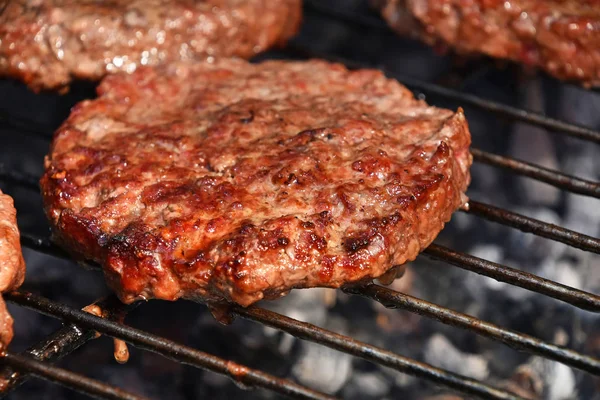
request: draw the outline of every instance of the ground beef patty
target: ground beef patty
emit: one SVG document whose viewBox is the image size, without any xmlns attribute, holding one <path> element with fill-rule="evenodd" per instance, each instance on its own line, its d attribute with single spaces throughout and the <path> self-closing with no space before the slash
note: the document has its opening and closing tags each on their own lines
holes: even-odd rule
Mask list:
<svg viewBox="0 0 600 400">
<path fill-rule="evenodd" d="M 21 251 L 19 230 L 18 230 L 16 218 L 16 211 L 11 197 L 0 192 L 0 292 L 12 290 L 21 285 L 23 281 L 25 273 L 25 265 Z M 3 351 L 13 338 L 13 320 L 6 308 L 4 301 L 0 294 L 0 351 Z"/>
<path fill-rule="evenodd" d="M 384 16 L 393 28 L 404 34 L 414 34 L 432 45 L 442 44 L 449 45 L 461 53 L 482 53 L 493 57 L 508 59 L 541 68 L 557 78 L 582 81 L 586 85 L 600 85 L 600 3 L 596 0 L 565 1 L 561 0 L 434 0 L 376 0 L 377 5 L 382 9 Z"/>
<path fill-rule="evenodd" d="M 320 61 L 298 62 L 271 61 L 253 65 L 241 60 L 224 60 L 212 64 L 182 65 L 160 70 L 140 69 L 133 73 L 107 76 L 98 88 L 99 99 L 79 103 L 54 137 L 41 182 L 46 209 L 59 241 L 73 252 L 102 263 L 108 282 L 124 302 L 154 298 L 173 300 L 181 297 L 210 301 L 226 299 L 246 306 L 263 298 L 276 298 L 295 288 L 322 286 L 333 287 L 382 275 L 393 266 L 411 260 L 433 240 L 454 211 L 468 201 L 464 194 L 470 178 L 470 135 L 464 113 L 435 108 L 415 99 L 406 88 L 375 70 L 348 71 L 345 67 Z"/>
<path fill-rule="evenodd" d="M 139 66 L 160 64 L 177 61 L 192 61 L 213 56 L 236 56 L 248 58 L 278 43 L 283 43 L 297 31 L 301 17 L 301 0 L 131 0 L 98 1 L 94 0 L 0 0 L 0 75 L 11 76 L 24 80 L 34 89 L 66 88 L 73 78 L 97 80 L 106 74 L 119 71 L 133 72 Z"/>
</svg>

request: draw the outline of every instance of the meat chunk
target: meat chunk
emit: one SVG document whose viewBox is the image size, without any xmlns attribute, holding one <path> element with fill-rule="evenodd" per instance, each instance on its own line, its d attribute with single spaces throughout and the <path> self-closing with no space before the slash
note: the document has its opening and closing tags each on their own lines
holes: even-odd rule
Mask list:
<svg viewBox="0 0 600 400">
<path fill-rule="evenodd" d="M 201 1 L 181 0 L 117 0 L 111 1 L 79 0 L 12 0 L 0 5 L 0 75 L 15 77 L 25 81 L 34 89 L 65 89 L 74 78 L 96 80 L 107 74 L 120 71 L 131 72 L 141 66 L 151 66 L 178 61 L 195 62 L 202 58 L 235 56 L 248 58 L 274 45 L 282 43 L 295 33 L 301 20 L 301 0 L 205 0 Z"/>
<path fill-rule="evenodd" d="M 22 284 L 25 273 L 25 265 L 21 251 L 19 230 L 18 229 L 16 219 L 16 211 L 14 207 L 12 198 L 4 194 L 0 190 L 0 292 L 9 291 L 16 288 Z M 6 308 L 6 305 L 0 295 L 0 351 L 4 350 L 12 339 L 13 335 L 13 321 Z"/>
<path fill-rule="evenodd" d="M 158 70 L 141 69 L 132 74 L 109 75 L 100 85 L 97 99 L 80 103 L 55 135 L 41 183 L 47 213 L 59 241 L 71 251 L 102 263 L 108 282 L 124 302 L 154 298 L 173 300 L 181 297 L 212 302 L 226 299 L 246 306 L 263 298 L 278 298 L 293 288 L 334 287 L 380 276 L 393 266 L 414 259 L 421 249 L 429 245 L 457 208 L 466 203 L 465 191 L 470 180 L 470 133 L 463 113 L 428 106 L 399 83 L 374 70 L 348 71 L 345 67 L 320 61 L 294 62 L 271 61 L 253 65 L 241 60 L 223 60 L 213 63 L 180 65 Z"/>
<path fill-rule="evenodd" d="M 600 3 L 591 0 L 575 1 L 551 0 L 479 0 L 468 1 L 455 0 L 375 0 L 381 9 L 384 17 L 399 33 L 417 36 L 430 45 L 448 45 L 460 53 L 480 53 L 497 58 L 506 59 L 537 67 L 560 79 L 580 81 L 589 86 L 600 85 Z"/>
</svg>

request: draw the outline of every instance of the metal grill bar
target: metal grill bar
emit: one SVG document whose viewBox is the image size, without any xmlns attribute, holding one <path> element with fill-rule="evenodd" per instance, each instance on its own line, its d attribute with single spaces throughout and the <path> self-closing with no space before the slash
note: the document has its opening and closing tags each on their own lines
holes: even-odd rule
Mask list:
<svg viewBox="0 0 600 400">
<path fill-rule="evenodd" d="M 442 370 L 423 363 L 416 362 L 386 350 L 354 340 L 353 338 L 284 316 L 271 311 L 252 306 L 245 309 L 236 305 L 232 311 L 240 316 L 286 332 L 301 339 L 324 345 L 329 347 L 405 373 L 419 377 L 435 383 L 443 385 L 467 394 L 490 399 L 521 399 L 517 395 L 487 385 L 476 380 Z"/>
<path fill-rule="evenodd" d="M 506 266 L 489 261 L 467 254 L 458 252 L 440 245 L 432 244 L 422 252 L 434 259 L 442 260 L 463 269 L 493 278 L 499 281 L 504 282 L 560 300 L 582 309 L 594 312 L 600 312 L 600 296 L 586 292 L 525 272 Z"/>
<path fill-rule="evenodd" d="M 402 309 L 437 320 L 443 323 L 465 329 L 494 340 L 500 341 L 519 351 L 525 351 L 554 360 L 596 375 L 600 375 L 600 360 L 589 356 L 583 355 L 573 350 L 544 342 L 531 336 L 505 329 L 471 316 L 387 288 L 373 284 L 345 288 L 343 292 L 362 296 L 376 301 L 389 308 Z"/>
<path fill-rule="evenodd" d="M 510 393 L 488 386 L 477 381 L 400 356 L 393 353 L 317 327 L 312 325 L 275 314 L 279 317 L 293 322 L 296 326 L 325 334 L 325 341 L 320 341 L 319 337 L 299 337 L 326 345 L 409 374 L 417 376 L 467 393 L 474 394 L 485 398 L 518 399 Z M 63 305 L 29 293 L 13 292 L 7 299 L 18 304 L 56 318 L 64 318 L 86 326 L 91 329 L 128 341 L 141 348 L 159 353 L 180 362 L 187 362 L 179 358 L 164 354 L 161 350 L 148 343 L 141 345 L 122 332 L 117 335 L 117 330 L 132 331 L 137 331 L 136 336 L 154 336 L 111 321 L 113 326 L 108 328 L 98 321 L 107 321 L 88 314 L 75 310 Z M 248 371 L 244 367 L 236 366 L 228 366 L 228 370 L 235 370 L 239 373 Z M 240 315 L 245 312 L 243 308 L 233 306 L 232 311 Z M 342 343 L 340 347 L 330 346 L 332 342 Z"/>
<path fill-rule="evenodd" d="M 94 331 L 90 330 L 83 331 L 73 324 L 71 324 L 60 329 L 52 335 L 42 341 L 26 351 L 22 356 L 31 358 L 41 362 L 46 361 L 50 362 L 58 360 L 71 353 L 95 337 Z M 14 371 L 8 367 L 2 373 L 0 379 L 6 382 L 2 387 L 0 391 L 0 398 L 4 398 L 29 379 L 30 375 L 27 369 Z"/>
<path fill-rule="evenodd" d="M 57 361 L 68 355 L 89 341 L 97 337 L 97 331 L 90 329 L 82 329 L 74 324 L 68 324 L 47 337 L 32 347 L 23 352 L 21 355 L 38 361 L 43 361 L 52 362 Z M 124 316 L 128 312 L 139 305 L 141 303 L 135 303 L 131 305 L 125 305 L 119 301 L 113 296 L 98 301 L 92 304 L 99 307 L 108 318 Z M 0 398 L 4 398 L 12 391 L 28 380 L 30 374 L 19 371 L 13 371 L 6 369 L 0 377 L 0 381 L 4 380 L 4 384 L 0 390 Z"/>
<path fill-rule="evenodd" d="M 17 354 L 7 353 L 5 356 L 0 358 L 0 362 L 13 368 L 28 372 L 40 378 L 53 382 L 99 399 L 120 400 L 146 400 L 146 398 L 138 395 L 133 394 L 118 388 L 61 368 L 42 362 L 31 359 Z"/>
<path fill-rule="evenodd" d="M 552 224 L 550 224 L 496 207 L 491 205 L 470 200 L 467 213 L 477 216 L 530 233 L 553 240 L 584 250 L 600 254 L 600 239 L 586 235 Z"/>
<path fill-rule="evenodd" d="M 466 93 L 407 77 L 399 74 L 395 74 L 398 80 L 407 86 L 427 94 L 440 96 L 459 103 L 462 105 L 469 105 L 511 120 L 523 122 L 547 129 L 549 132 L 558 133 L 563 133 L 570 136 L 600 144 L 600 132 L 591 128 L 549 117 L 539 113 L 499 103 Z"/>
<path fill-rule="evenodd" d="M 511 158 L 485 152 L 475 148 L 471 148 L 471 152 L 475 161 L 506 169 L 514 173 L 522 175 L 544 182 L 561 189 L 588 196 L 600 198 L 600 183 L 586 180 L 561 173 L 561 172 Z"/>
<path fill-rule="evenodd" d="M 261 371 L 249 368 L 232 361 L 228 361 L 138 329 L 133 328 L 110 320 L 100 318 L 93 315 L 47 299 L 38 295 L 15 291 L 4 296 L 7 300 L 49 316 L 63 319 L 80 325 L 86 328 L 96 330 L 104 334 L 124 340 L 139 348 L 153 352 L 175 361 L 229 376 L 235 383 L 249 388 L 260 387 L 294 398 L 321 400 L 332 400 L 337 398 L 332 396 L 307 388 L 287 379 L 279 378 Z"/>
</svg>

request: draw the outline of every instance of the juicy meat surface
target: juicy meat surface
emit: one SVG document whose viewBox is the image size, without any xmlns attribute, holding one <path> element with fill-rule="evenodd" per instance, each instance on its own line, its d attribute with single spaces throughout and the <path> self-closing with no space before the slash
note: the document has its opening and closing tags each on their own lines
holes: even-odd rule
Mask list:
<svg viewBox="0 0 600 400">
<path fill-rule="evenodd" d="M 600 2 L 592 0 L 565 1 L 561 0 L 375 0 L 376 5 L 380 7 L 384 17 L 394 29 L 403 34 L 415 35 L 431 45 L 449 45 L 460 53 L 479 53 L 498 58 L 507 59 L 543 69 L 557 78 L 568 80 L 576 80 L 592 86 L 600 85 Z"/>
<path fill-rule="evenodd" d="M 21 285 L 23 281 L 25 273 L 25 265 L 21 251 L 19 230 L 18 230 L 16 218 L 16 211 L 11 197 L 0 192 L 0 292 L 10 291 Z M 12 339 L 13 335 L 13 321 L 6 308 L 6 305 L 0 295 L 0 351 L 4 350 Z"/>
<path fill-rule="evenodd" d="M 173 300 L 181 297 L 212 302 L 226 299 L 246 306 L 263 298 L 277 298 L 293 288 L 334 287 L 380 276 L 394 266 L 415 258 L 421 249 L 430 244 L 457 208 L 466 204 L 465 191 L 470 179 L 470 134 L 463 112 L 435 108 L 415 99 L 409 90 L 375 70 L 348 71 L 344 66 L 319 61 L 297 62 L 270 61 L 254 65 L 241 60 L 223 60 L 213 63 L 172 66 L 161 70 L 139 69 L 133 74 L 108 75 L 99 86 L 98 99 L 79 103 L 55 134 L 41 183 L 47 213 L 59 242 L 76 254 L 102 263 L 108 283 L 124 302 L 154 298 Z"/>
<path fill-rule="evenodd" d="M 25 81 L 34 89 L 65 89 L 73 78 L 96 80 L 107 74 L 120 71 L 132 72 L 139 66 L 151 66 L 178 61 L 193 62 L 207 57 L 232 56 L 248 58 L 274 45 L 282 43 L 295 33 L 301 20 L 301 0 L 119 0 L 107 1 L 83 0 L 0 0 L 0 75 L 11 76 Z"/>
</svg>

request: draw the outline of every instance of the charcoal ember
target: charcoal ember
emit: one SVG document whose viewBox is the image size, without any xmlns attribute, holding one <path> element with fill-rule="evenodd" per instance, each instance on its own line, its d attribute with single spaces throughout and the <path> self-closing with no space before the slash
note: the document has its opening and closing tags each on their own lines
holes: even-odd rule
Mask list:
<svg viewBox="0 0 600 400">
<path fill-rule="evenodd" d="M 503 382 L 501 386 L 514 393 L 522 397 L 529 399 L 541 399 L 543 392 L 544 385 L 539 375 L 531 370 L 526 364 L 517 369 L 511 378 L 507 382 Z"/>
<path fill-rule="evenodd" d="M 557 114 L 559 118 L 594 128 L 600 127 L 600 96 L 594 92 L 585 91 L 564 84 L 558 89 Z M 564 173 L 596 182 L 600 180 L 600 157 L 597 156 L 598 146 L 589 144 L 589 142 L 567 137 L 563 139 L 563 150 L 561 154 L 561 168 Z M 570 193 L 566 195 L 564 225 L 568 228 L 596 237 L 600 236 L 600 207 L 598 207 L 597 199 Z"/>
<path fill-rule="evenodd" d="M 507 290 L 510 290 L 510 285 L 506 283 L 478 274 L 467 274 L 464 278 L 464 285 L 466 290 L 474 301 L 469 306 L 469 314 L 475 316 L 480 317 L 481 310 L 493 295 L 493 294 Z M 481 243 L 473 246 L 469 252 L 474 256 L 497 263 L 502 263 L 505 258 L 505 253 L 504 248 L 496 244 L 490 243 Z"/>
<path fill-rule="evenodd" d="M 273 311 L 284 314 L 296 319 L 318 325 L 324 323 L 327 319 L 328 309 L 331 303 L 329 299 L 332 290 L 324 288 L 318 288 L 307 290 L 295 290 L 291 292 L 286 296 L 278 300 L 264 303 L 265 307 Z"/>
<path fill-rule="evenodd" d="M 299 382 L 327 393 L 335 393 L 345 385 L 352 373 L 352 356 L 324 346 L 315 343 L 302 341 L 300 344 L 300 349 L 299 354 L 292 368 L 292 375 L 297 378 Z M 341 334 L 346 334 L 348 329 L 346 320 L 330 314 L 326 322 L 320 326 Z"/>
<path fill-rule="evenodd" d="M 330 289 L 320 288 L 313 290 L 295 290 L 291 292 L 286 296 L 276 301 L 264 303 L 264 306 L 271 310 L 298 320 L 320 326 L 324 326 L 328 316 L 328 309 L 332 304 L 331 296 L 334 291 Z M 286 333 L 281 334 L 276 329 L 264 326 L 263 331 L 265 335 L 272 337 L 278 336 L 279 340 L 278 349 L 282 354 L 289 354 L 297 340 L 295 337 Z"/>
<path fill-rule="evenodd" d="M 596 237 L 600 236 L 600 207 L 598 207 L 598 199 L 580 196 L 573 194 L 568 194 L 566 197 L 566 210 L 563 227 L 591 236 Z"/>
<path fill-rule="evenodd" d="M 451 371 L 466 376 L 477 379 L 485 379 L 489 376 L 488 364 L 487 360 L 482 356 L 477 354 L 471 354 L 465 353 L 456 348 L 446 337 L 440 334 L 434 334 L 429 339 L 425 345 L 424 355 L 425 361 L 431 364 Z"/>
<path fill-rule="evenodd" d="M 519 366 L 516 370 L 515 374 L 511 379 L 515 386 L 519 387 L 525 392 L 529 392 L 534 399 L 560 400 L 568 400 L 573 398 L 577 398 L 576 383 L 575 376 L 571 368 L 560 363 L 538 357 L 531 357 L 526 364 Z"/>
<path fill-rule="evenodd" d="M 510 249 L 506 257 L 518 263 L 517 266 L 535 273 L 535 265 L 542 263 L 545 259 L 557 259 L 567 250 L 568 246 L 562 243 L 546 239 L 533 234 L 520 231 L 520 230 L 507 228 L 508 239 L 506 248 Z M 514 212 L 545 222 L 556 225 L 561 225 L 562 221 L 558 214 L 549 208 L 541 207 L 517 207 Z"/>
<path fill-rule="evenodd" d="M 509 150 L 509 155 L 517 159 L 536 164 L 549 169 L 559 170 L 560 168 L 555 146 L 552 138 L 545 129 L 521 123 L 515 125 L 512 133 Z M 518 193 L 522 196 L 521 201 L 530 204 L 551 207 L 556 205 L 560 198 L 560 190 L 547 184 L 524 177 L 517 177 Z M 536 79 L 526 83 L 522 88 L 523 108 L 536 112 L 544 112 L 545 105 L 544 100 L 545 94 L 543 90 L 541 79 Z"/>
<path fill-rule="evenodd" d="M 352 372 L 352 356 L 329 348 L 311 343 L 303 343 L 300 357 L 292 369 L 292 374 L 303 384 L 321 391 L 328 393 L 335 393 L 345 385 Z"/>
<path fill-rule="evenodd" d="M 393 383 L 389 380 L 385 378 L 387 377 L 378 370 L 367 372 L 358 371 L 354 370 L 351 378 L 348 383 L 344 386 L 342 398 L 351 400 L 354 399 L 383 399 L 390 390 Z"/>
</svg>

